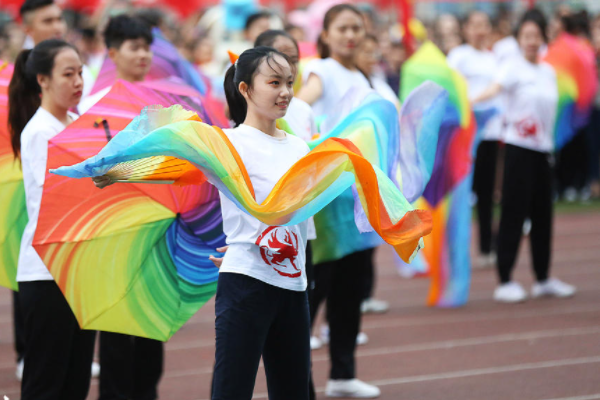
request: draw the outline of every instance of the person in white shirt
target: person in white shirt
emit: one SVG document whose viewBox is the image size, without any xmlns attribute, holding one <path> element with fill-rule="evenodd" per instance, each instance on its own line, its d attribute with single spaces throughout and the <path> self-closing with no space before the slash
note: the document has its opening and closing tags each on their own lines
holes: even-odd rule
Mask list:
<svg viewBox="0 0 600 400">
<path fill-rule="evenodd" d="M 67 31 L 67 26 L 63 16 L 63 12 L 59 5 L 53 0 L 26 0 L 20 8 L 20 12 L 26 37 L 25 41 L 23 45 L 23 49 L 31 49 L 40 42 L 53 38 L 58 39 L 64 39 Z M 84 64 L 82 76 L 84 80 L 83 97 L 87 96 L 92 89 L 95 78 L 88 67 Z"/>
<path fill-rule="evenodd" d="M 558 98 L 558 91 L 555 73 L 551 66 L 538 60 L 538 53 L 546 38 L 545 33 L 546 22 L 542 13 L 534 9 L 526 12 L 519 23 L 516 36 L 521 50 L 521 56 L 513 58 L 502 68 L 495 82 L 474 99 L 473 103 L 484 101 L 504 92 L 509 100 L 506 115 L 508 125 L 504 139 L 506 145 L 501 217 L 498 238 L 498 271 L 500 283 L 494 293 L 495 300 L 502 302 L 522 302 L 528 295 L 520 284 L 511 280 L 522 234 L 523 223 L 528 216 L 532 223 L 530 236 L 533 266 L 536 280 L 531 293 L 534 298 L 543 296 L 566 297 L 572 296 L 577 291 L 574 287 L 549 276 L 551 249 L 553 211 L 552 174 L 551 158 L 554 147 L 553 135 Z"/>
<path fill-rule="evenodd" d="M 477 149 L 474 167 L 473 190 L 477 197 L 477 202 L 476 206 L 479 226 L 479 246 L 480 254 L 478 262 L 480 267 L 493 267 L 496 261 L 496 256 L 493 250 L 493 197 L 496 180 L 496 171 L 498 147 L 502 129 L 503 115 L 499 112 L 484 126 L 480 128 L 481 141 Z M 459 46 L 450 51 L 447 60 L 449 65 L 461 73 L 468 82 L 468 97 L 473 100 L 488 87 L 495 79 L 498 73 L 498 62 L 494 54 L 487 49 L 492 33 L 492 26 L 488 15 L 480 11 L 474 11 L 469 14 L 464 26 L 464 35 L 467 43 Z M 495 108 L 500 111 L 502 106 L 500 95 L 477 106 L 487 109 Z"/>
<path fill-rule="evenodd" d="M 313 242 L 313 260 L 319 263 L 315 266 L 314 301 L 311 305 L 311 317 L 316 316 L 319 304 L 326 299 L 329 328 L 329 351 L 331 362 L 330 378 L 325 391 L 328 397 L 348 397 L 377 398 L 381 391 L 376 387 L 356 379 L 355 362 L 356 345 L 360 330 L 361 312 L 365 281 L 367 277 L 372 249 L 381 243 L 379 238 L 369 233 L 360 234 L 354 220 L 354 201 L 352 193 L 348 190 L 320 212 L 315 218 L 317 229 L 317 240 Z M 297 97 L 312 106 L 316 117 L 329 116 L 338 106 L 349 90 L 365 89 L 370 90 L 372 86 L 366 74 L 357 67 L 355 58 L 357 49 L 365 35 L 363 14 L 351 4 L 340 4 L 328 9 L 323 21 L 323 29 L 317 45 L 321 58 L 308 63 L 303 72 L 304 83 Z M 335 222 L 335 229 L 323 233 L 319 232 L 319 220 L 326 212 Z M 336 115 L 332 118 L 340 118 L 344 115 Z"/>
<path fill-rule="evenodd" d="M 381 96 L 385 99 L 395 104 L 398 109 L 400 108 L 399 98 L 386 81 L 385 76 L 379 68 L 379 64 L 381 60 L 381 55 L 377 37 L 371 34 L 367 34 L 359 46 L 356 53 L 356 65 L 368 78 L 373 89 Z"/>
<path fill-rule="evenodd" d="M 162 374 L 164 362 L 164 347 L 162 341 L 110 332 L 100 332 L 99 337 L 100 373 L 99 392 L 99 400 L 108 400 L 125 398 L 135 400 L 149 400 L 158 398 L 158 387 Z M 109 57 L 115 64 L 118 79 L 133 82 L 143 81 L 150 70 L 152 58 L 151 46 L 153 39 L 151 28 L 141 19 L 125 15 L 120 15 L 111 18 L 108 22 L 103 34 Z M 81 114 L 85 113 L 109 92 L 112 86 L 111 86 L 83 99 L 79 105 L 78 110 Z"/>
<path fill-rule="evenodd" d="M 32 50 L 24 50 L 16 60 L 14 73 L 9 86 L 9 113 L 8 118 L 14 155 L 21 161 L 25 190 L 28 221 L 22 238 L 17 271 L 21 311 L 25 322 L 24 327 L 26 345 L 21 393 L 21 399 L 28 400 L 86 399 L 89 389 L 95 337 L 95 332 L 81 330 L 75 317 L 57 285 L 32 244 L 37 224 L 47 167 L 48 142 L 68 125 L 76 117 L 67 110 L 78 105 L 83 91 L 82 64 L 78 51 L 71 45 L 59 39 L 51 39 L 40 43 Z"/>
<path fill-rule="evenodd" d="M 149 71 L 151 66 L 153 55 L 150 47 L 153 41 L 151 28 L 144 22 L 138 18 L 125 15 L 119 15 L 110 19 L 103 33 L 105 44 L 108 50 L 108 57 L 114 62 L 117 74 L 115 78 L 124 80 L 128 82 L 143 82 Z M 87 97 L 83 98 L 78 108 L 79 113 L 82 114 L 86 112 L 109 92 L 112 87 L 112 85 Z"/>
</svg>

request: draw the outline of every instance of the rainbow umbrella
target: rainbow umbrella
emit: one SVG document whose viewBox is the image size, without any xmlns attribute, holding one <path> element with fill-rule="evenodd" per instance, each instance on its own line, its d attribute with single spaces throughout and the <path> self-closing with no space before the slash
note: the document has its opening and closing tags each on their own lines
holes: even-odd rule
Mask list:
<svg viewBox="0 0 600 400">
<path fill-rule="evenodd" d="M 476 134 L 476 121 L 468 103 L 466 81 L 458 72 L 450 68 L 443 53 L 430 41 L 420 47 L 403 66 L 402 73 L 401 101 L 415 88 L 427 80 L 435 82 L 448 91 L 449 101 L 440 130 L 432 176 L 424 190 L 423 196 L 414 203 L 415 207 L 425 209 L 431 212 L 434 226 L 432 234 L 425 238 L 425 248 L 421 255 L 421 264 L 426 265 L 431 282 L 428 300 L 428 305 L 447 306 L 459 306 L 467 301 L 470 282 L 470 221 L 471 213 L 469 200 L 472 177 L 471 170 Z"/>
<path fill-rule="evenodd" d="M 559 98 L 555 130 L 555 150 L 559 150 L 572 139 L 578 130 L 587 124 L 595 96 L 598 89 L 598 80 L 596 68 L 595 52 L 592 46 L 586 41 L 566 33 L 562 33 L 549 47 L 544 59 L 553 67 L 556 73 L 559 93 Z"/>
<path fill-rule="evenodd" d="M 208 79 L 202 76 L 198 70 L 188 61 L 181 56 L 176 47 L 167 40 L 157 27 L 152 30 L 154 40 L 151 46 L 153 57 L 151 67 L 146 79 L 151 80 L 164 79 L 175 76 L 180 78 L 203 95 L 207 95 L 209 91 L 207 85 Z M 106 57 L 91 93 L 95 93 L 111 85 L 116 79 L 116 67 L 109 57 Z"/>
<path fill-rule="evenodd" d="M 19 161 L 14 159 L 7 125 L 8 107 L 8 87 L 12 76 L 13 66 L 5 63 L 0 65 L 0 204 L 3 204 L 0 208 L 0 285 L 16 291 L 18 287 L 16 280 L 16 276 L 21 237 L 25 228 L 28 219 L 25 201 L 25 194 L 22 174 Z"/>
<path fill-rule="evenodd" d="M 162 157 L 168 168 L 162 169 L 161 179 L 168 178 L 175 170 L 200 184 L 189 186 L 122 184 L 99 190 L 88 180 L 75 180 L 52 174 L 47 175 L 34 245 L 65 296 L 82 328 L 123 333 L 166 341 L 215 293 L 218 270 L 207 258 L 216 248 L 225 244 L 217 189 L 207 184 L 202 184 L 202 174 L 188 163 L 168 157 Z M 53 168 L 82 161 L 95 154 L 107 143 L 119 142 L 122 134 L 118 132 L 129 126 L 143 128 L 145 121 L 134 119 L 147 104 L 168 106 L 177 103 L 202 115 L 201 105 L 188 97 L 148 88 L 142 85 L 118 81 L 101 101 L 49 142 L 48 167 Z M 162 114 L 163 122 L 173 120 L 170 115 Z M 141 175 L 131 181 L 145 181 Z"/>
</svg>

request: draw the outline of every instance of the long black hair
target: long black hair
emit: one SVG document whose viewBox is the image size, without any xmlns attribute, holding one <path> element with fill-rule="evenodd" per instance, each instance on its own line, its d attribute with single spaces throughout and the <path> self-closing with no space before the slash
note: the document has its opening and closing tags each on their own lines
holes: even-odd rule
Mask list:
<svg viewBox="0 0 600 400">
<path fill-rule="evenodd" d="M 236 127 L 243 123 L 246 118 L 247 110 L 247 102 L 239 90 L 239 84 L 244 81 L 248 86 L 250 94 L 254 77 L 257 73 L 261 63 L 265 60 L 272 69 L 272 63 L 278 65 L 275 60 L 275 56 L 280 56 L 285 59 L 293 70 L 295 68 L 288 56 L 270 47 L 260 46 L 245 51 L 240 55 L 238 59 L 227 71 L 225 76 L 224 87 L 230 118 L 234 122 Z"/>
<path fill-rule="evenodd" d="M 18 56 L 15 63 L 13 75 L 9 85 L 8 126 L 11 137 L 11 144 L 15 158 L 19 158 L 21 145 L 21 134 L 26 125 L 41 105 L 41 88 L 37 80 L 38 75 L 50 76 L 54 67 L 55 58 L 60 51 L 66 48 L 77 50 L 74 46 L 61 39 L 50 39 L 40 43 L 32 50 L 24 50 Z"/>
<path fill-rule="evenodd" d="M 532 22 L 537 25 L 541 32 L 542 37 L 545 43 L 549 42 L 548 41 L 547 30 L 547 22 L 545 17 L 543 13 L 538 9 L 533 8 L 529 10 L 524 13 L 519 22 L 516 28 L 514 36 L 517 38 L 524 24 L 528 22 Z"/>
</svg>

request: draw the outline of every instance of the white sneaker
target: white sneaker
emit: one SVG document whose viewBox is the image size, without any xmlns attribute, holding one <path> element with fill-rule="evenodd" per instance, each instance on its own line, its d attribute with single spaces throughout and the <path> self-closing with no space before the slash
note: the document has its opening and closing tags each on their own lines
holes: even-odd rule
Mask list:
<svg viewBox="0 0 600 400">
<path fill-rule="evenodd" d="M 22 358 L 17 364 L 15 374 L 16 376 L 19 381 L 22 381 L 24 368 L 24 361 Z"/>
<path fill-rule="evenodd" d="M 564 298 L 573 296 L 576 292 L 576 288 L 573 286 L 565 283 L 555 278 L 551 278 L 543 282 L 534 284 L 532 288 L 532 298 L 546 297 L 544 296 L 553 297 Z"/>
<path fill-rule="evenodd" d="M 323 343 L 319 338 L 315 336 L 311 336 L 310 339 L 310 348 L 311 350 L 315 350 L 319 349 L 323 347 Z"/>
<path fill-rule="evenodd" d="M 492 252 L 488 254 L 482 254 L 478 256 L 475 265 L 477 268 L 484 269 L 491 268 L 495 266 L 497 261 L 497 257 L 496 253 Z"/>
<path fill-rule="evenodd" d="M 326 387 L 325 393 L 327 397 L 342 398 L 375 398 L 379 397 L 381 393 L 380 389 L 375 386 L 368 384 L 357 379 L 352 379 L 350 380 L 329 380 Z"/>
<path fill-rule="evenodd" d="M 99 378 L 100 374 L 100 367 L 99 363 L 94 361 L 91 366 L 91 377 L 94 378 Z"/>
<path fill-rule="evenodd" d="M 358 336 L 357 334 L 356 343 L 358 345 L 364 345 L 368 343 L 369 341 L 369 339 L 366 333 L 362 332 L 359 332 Z"/>
<path fill-rule="evenodd" d="M 390 307 L 387 301 L 380 300 L 372 298 L 370 298 L 363 301 L 361 305 L 361 311 L 363 314 L 367 314 L 371 313 L 378 314 L 386 313 Z"/>
<path fill-rule="evenodd" d="M 523 287 L 519 283 L 515 282 L 510 282 L 505 284 L 504 284 L 497 287 L 494 292 L 494 300 L 499 302 L 508 303 L 517 303 L 526 300 L 527 294 Z"/>
<path fill-rule="evenodd" d="M 329 344 L 330 339 L 329 336 L 329 326 L 325 324 L 321 326 L 320 339 L 323 345 L 325 345 Z"/>
</svg>

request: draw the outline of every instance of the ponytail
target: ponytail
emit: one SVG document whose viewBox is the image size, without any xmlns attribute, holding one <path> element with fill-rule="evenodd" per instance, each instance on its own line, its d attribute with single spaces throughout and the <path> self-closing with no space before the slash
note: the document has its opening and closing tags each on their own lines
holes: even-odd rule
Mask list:
<svg viewBox="0 0 600 400">
<path fill-rule="evenodd" d="M 32 50 L 24 50 L 18 56 L 15 62 L 14 71 L 9 85 L 8 124 L 11 140 L 11 145 L 15 159 L 20 157 L 21 138 L 20 136 L 23 129 L 39 107 L 41 102 L 40 96 L 41 90 L 36 76 L 29 76 L 26 69 L 27 63 Z"/>
<path fill-rule="evenodd" d="M 236 65 L 234 64 L 226 72 L 224 83 L 224 87 L 229 113 L 229 118 L 234 122 L 236 127 L 243 123 L 246 117 L 247 111 L 247 103 L 245 99 L 238 89 L 239 83 L 235 84 L 235 75 Z"/>
<path fill-rule="evenodd" d="M 274 60 L 275 56 L 280 56 L 285 59 L 293 71 L 295 67 L 288 56 L 269 47 L 259 46 L 243 52 L 238 59 L 226 72 L 224 83 L 224 90 L 229 111 L 229 118 L 235 123 L 235 127 L 239 126 L 245 121 L 247 113 L 247 104 L 246 100 L 239 90 L 239 86 L 241 82 L 245 82 L 248 86 L 249 93 L 251 92 L 253 79 L 264 59 L 272 69 L 272 63 L 278 63 Z"/>
<path fill-rule="evenodd" d="M 50 76 L 53 68 L 56 55 L 65 47 L 71 48 L 77 51 L 74 46 L 62 40 L 56 39 L 50 39 L 40 43 L 32 50 L 24 50 L 17 57 L 12 78 L 9 85 L 8 96 L 8 126 L 11 138 L 11 145 L 15 159 L 20 158 L 21 146 L 21 135 L 22 131 L 41 105 L 41 88 L 37 80 L 38 75 Z"/>
</svg>

